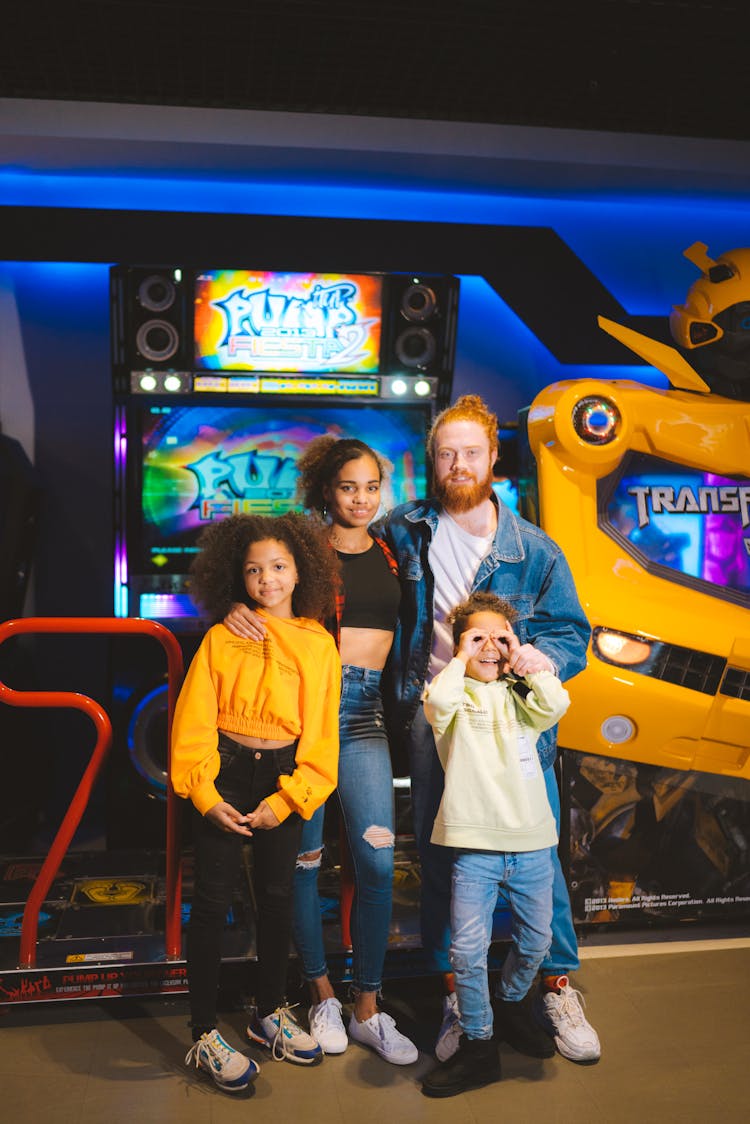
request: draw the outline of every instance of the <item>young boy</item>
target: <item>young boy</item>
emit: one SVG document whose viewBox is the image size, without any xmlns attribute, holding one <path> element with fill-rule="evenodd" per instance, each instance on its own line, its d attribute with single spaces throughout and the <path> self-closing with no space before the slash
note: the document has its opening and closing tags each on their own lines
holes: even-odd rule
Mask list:
<svg viewBox="0 0 750 1124">
<path fill-rule="evenodd" d="M 422 1091 L 430 1097 L 449 1096 L 501 1079 L 500 1060 L 493 1037 L 493 1018 L 487 974 L 487 957 L 499 887 L 510 902 L 512 943 L 502 970 L 498 1016 L 498 1035 L 521 1052 L 537 1057 L 552 1057 L 555 1045 L 532 1019 L 530 988 L 551 941 L 553 865 L 551 849 L 557 845 L 557 832 L 536 750 L 538 734 L 556 724 L 569 705 L 569 696 L 554 674 L 543 670 L 518 680 L 511 670 L 520 644 L 511 627 L 516 611 L 493 593 L 477 592 L 453 610 L 448 619 L 453 628 L 454 657 L 424 692 L 424 712 L 434 731 L 438 753 L 445 772 L 445 787 L 430 841 L 455 849 L 452 875 L 450 956 L 455 975 L 461 1036 L 457 1053 L 426 1075 Z"/>
</svg>

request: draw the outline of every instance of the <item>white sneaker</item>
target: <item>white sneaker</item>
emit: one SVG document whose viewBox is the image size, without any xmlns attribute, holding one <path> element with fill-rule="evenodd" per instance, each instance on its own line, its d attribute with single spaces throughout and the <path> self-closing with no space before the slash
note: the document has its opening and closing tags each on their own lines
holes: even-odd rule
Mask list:
<svg viewBox="0 0 750 1124">
<path fill-rule="evenodd" d="M 348 1030 L 350 1038 L 373 1049 L 385 1060 L 394 1064 L 406 1065 L 418 1060 L 418 1048 L 396 1029 L 395 1022 L 392 1017 L 382 1012 L 377 1012 L 372 1017 L 360 1023 L 352 1013 Z"/>
<path fill-rule="evenodd" d="M 299 1064 L 316 1064 L 322 1060 L 323 1054 L 321 1047 L 296 1021 L 289 1007 L 283 1006 L 264 1018 L 259 1017 L 256 1008 L 252 1008 L 246 1033 L 250 1039 L 270 1049 L 273 1060 L 278 1061 L 286 1060 Z"/>
<path fill-rule="evenodd" d="M 343 1053 L 347 1049 L 348 1039 L 342 1016 L 342 1004 L 336 997 L 330 997 L 310 1007 L 309 1012 L 309 1024 L 311 1035 L 321 1047 L 325 1054 L 331 1055 Z"/>
<path fill-rule="evenodd" d="M 586 1019 L 582 1009 L 583 997 L 580 992 L 571 987 L 566 976 L 560 976 L 558 983 L 560 989 L 559 993 L 552 991 L 539 992 L 535 1004 L 535 1014 L 541 1025 L 553 1036 L 557 1049 L 561 1055 L 572 1061 L 584 1064 L 593 1064 L 599 1060 L 601 1053 L 600 1041 L 596 1032 Z"/>
<path fill-rule="evenodd" d="M 435 1047 L 435 1056 L 441 1063 L 449 1060 L 457 1051 L 461 1034 L 457 994 L 452 992 L 443 998 L 443 1016 Z"/>
<path fill-rule="evenodd" d="M 254 1061 L 228 1045 L 216 1029 L 202 1035 L 200 1039 L 194 1043 L 185 1058 L 185 1065 L 194 1064 L 197 1068 L 209 1074 L 220 1089 L 227 1092 L 242 1092 L 259 1073 L 259 1067 Z"/>
</svg>

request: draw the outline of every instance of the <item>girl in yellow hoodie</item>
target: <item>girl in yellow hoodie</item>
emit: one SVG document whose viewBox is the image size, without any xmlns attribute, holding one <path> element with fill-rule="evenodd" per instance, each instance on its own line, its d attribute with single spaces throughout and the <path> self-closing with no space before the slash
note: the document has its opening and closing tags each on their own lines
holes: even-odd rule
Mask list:
<svg viewBox="0 0 750 1124">
<path fill-rule="evenodd" d="M 215 1027 L 223 926 L 240 871 L 242 843 L 251 839 L 257 910 L 257 1000 L 247 1032 L 250 1039 L 271 1049 L 273 1058 L 310 1065 L 322 1059 L 320 1047 L 296 1022 L 283 1001 L 291 932 L 293 881 L 302 825 L 334 790 L 337 781 L 340 663 L 334 640 L 318 621 L 333 609 L 336 581 L 335 556 L 317 527 L 306 517 L 292 513 L 275 518 L 245 515 L 233 516 L 209 527 L 200 541 L 201 551 L 192 567 L 192 594 L 213 620 L 221 620 L 235 601 L 242 600 L 263 616 L 267 634 L 262 642 L 236 638 L 221 623 L 209 628 L 191 664 L 176 706 L 172 733 L 171 778 L 176 794 L 191 799 L 194 809 L 195 886 L 187 935 L 187 954 L 193 1045 L 185 1061 L 208 1073 L 224 1092 L 241 1092 L 258 1073 L 258 1064 L 227 1044 Z"/>
</svg>

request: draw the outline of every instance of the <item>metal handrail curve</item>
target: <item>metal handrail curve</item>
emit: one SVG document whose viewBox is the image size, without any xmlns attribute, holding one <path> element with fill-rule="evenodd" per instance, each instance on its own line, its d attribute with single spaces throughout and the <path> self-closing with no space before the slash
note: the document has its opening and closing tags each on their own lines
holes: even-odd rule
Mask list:
<svg viewBox="0 0 750 1124">
<path fill-rule="evenodd" d="M 110 718 L 98 703 L 82 694 L 64 691 L 18 691 L 0 681 L 0 702 L 15 707 L 67 708 L 80 710 L 90 718 L 97 732 L 96 744 L 80 782 L 31 890 L 24 910 L 19 951 L 19 968 L 35 967 L 39 912 L 79 825 L 91 795 L 93 787 L 112 742 L 112 727 Z M 10 620 L 0 624 L 0 644 L 14 636 L 31 633 L 104 634 L 132 634 L 150 635 L 162 645 L 167 657 L 168 679 L 168 703 L 167 730 L 168 744 L 174 709 L 183 674 L 183 657 L 179 643 L 173 633 L 157 622 L 140 618 L 38 617 Z M 165 952 L 168 960 L 179 960 L 181 949 L 181 877 L 177 799 L 172 789 L 168 768 L 166 815 L 166 899 Z"/>
</svg>

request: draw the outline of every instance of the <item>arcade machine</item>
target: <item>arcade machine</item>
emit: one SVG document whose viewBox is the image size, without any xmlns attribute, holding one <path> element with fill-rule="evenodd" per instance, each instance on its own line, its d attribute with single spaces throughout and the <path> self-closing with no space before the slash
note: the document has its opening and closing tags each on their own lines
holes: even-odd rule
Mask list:
<svg viewBox="0 0 750 1124">
<path fill-rule="evenodd" d="M 435 410 L 450 399 L 459 285 L 456 277 L 366 273 L 296 273 L 227 269 L 117 265 L 111 270 L 115 503 L 114 616 L 124 624 L 145 620 L 175 639 L 186 666 L 207 626 L 189 597 L 189 569 L 202 528 L 233 513 L 279 514 L 296 507 L 296 460 L 309 441 L 320 434 L 361 436 L 393 464 L 388 506 L 420 496 L 426 489 L 425 436 Z M 185 967 L 179 951 L 165 956 L 164 915 L 167 908 L 164 857 L 166 807 L 183 804 L 167 794 L 167 752 L 171 686 L 165 675 L 164 654 L 152 636 L 115 635 L 111 640 L 113 745 L 107 765 L 107 850 L 99 876 L 75 870 L 75 858 L 69 855 L 41 907 L 35 971 L 19 979 L 0 970 L 0 1002 L 186 990 Z M 254 957 L 254 922 L 251 882 L 248 876 L 227 918 L 223 958 L 232 965 Z M 328 870 L 331 925 L 326 926 L 334 952 L 344 953 L 338 921 L 339 867 Z M 189 836 L 183 825 L 182 922 L 189 916 L 191 885 Z M 400 877 L 408 882 L 411 858 L 404 855 Z M 401 942 L 396 909 L 395 942 Z"/>
<path fill-rule="evenodd" d="M 593 629 L 588 667 L 570 683 L 572 706 L 560 726 L 565 794 L 569 812 L 569 881 L 575 921 L 593 926 L 606 923 L 621 927 L 740 920 L 750 914 L 750 452 L 750 249 L 733 250 L 713 260 L 698 242 L 684 254 L 701 271 L 684 304 L 674 308 L 669 321 L 676 348 L 600 318 L 600 326 L 666 375 L 670 385 L 665 391 L 628 381 L 591 379 L 557 383 L 540 392 L 523 419 L 530 453 L 521 490 L 523 514 L 540 524 L 564 550 Z"/>
</svg>

